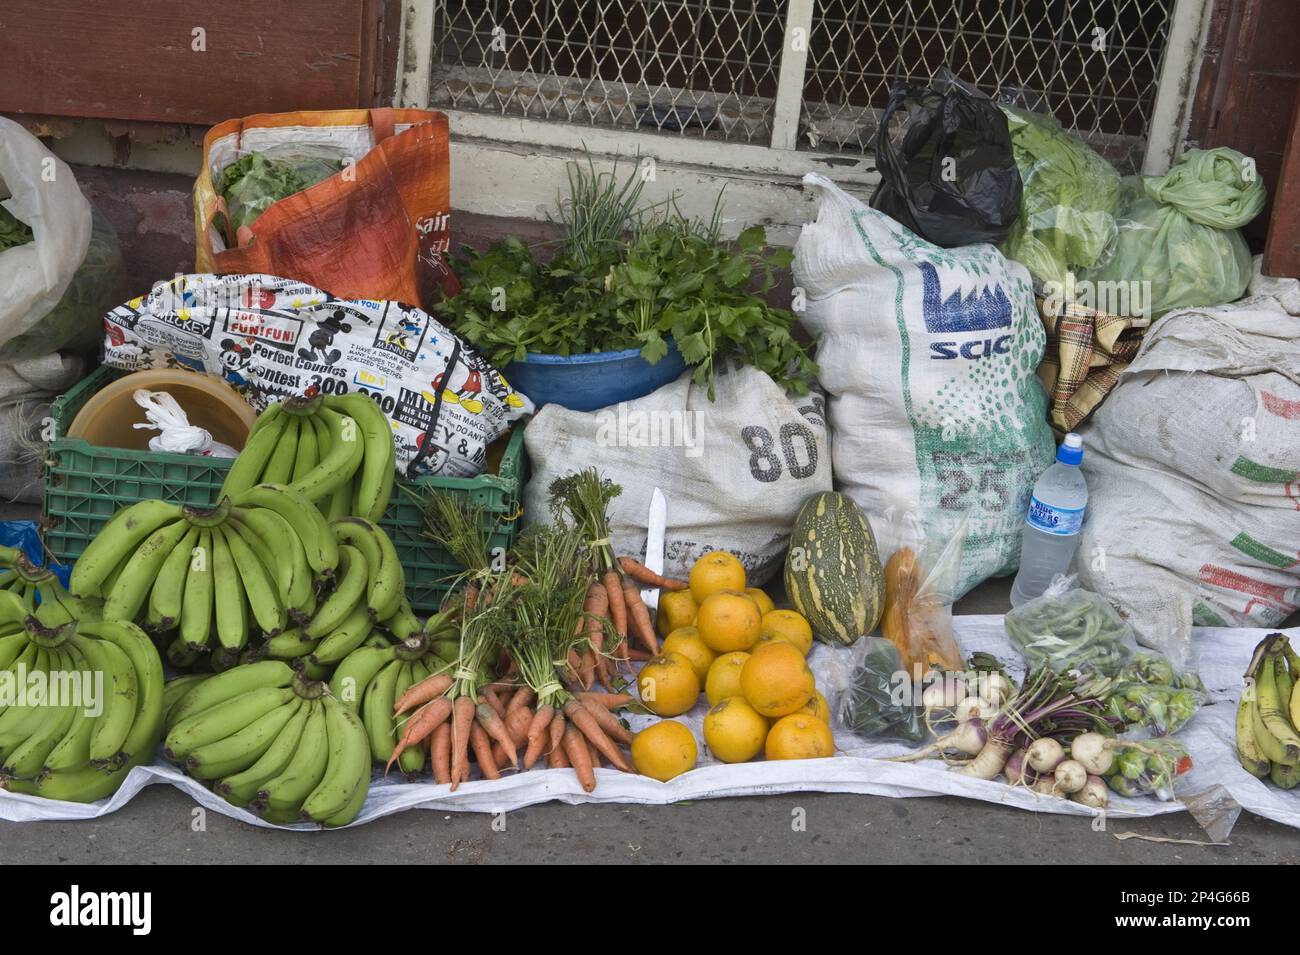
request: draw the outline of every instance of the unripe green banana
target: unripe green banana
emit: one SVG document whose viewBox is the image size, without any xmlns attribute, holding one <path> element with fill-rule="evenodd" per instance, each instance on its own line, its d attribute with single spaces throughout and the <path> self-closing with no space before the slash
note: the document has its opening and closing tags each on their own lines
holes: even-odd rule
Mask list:
<svg viewBox="0 0 1300 955">
<path fill-rule="evenodd" d="M 313 821 L 322 822 L 343 811 L 359 786 L 368 789 L 370 774 L 369 748 L 365 731 L 357 715 L 349 708 L 328 695 L 323 700 L 325 711 L 329 753 L 326 771 L 321 781 L 303 802 L 302 814 Z"/>
<path fill-rule="evenodd" d="M 276 482 L 286 484 L 301 479 L 319 463 L 319 450 L 317 438 L 317 429 L 310 416 L 302 419 L 300 426 L 295 459 L 291 475 L 284 481 Z"/>
<path fill-rule="evenodd" d="M 183 719 L 172 727 L 164 741 L 164 754 L 176 763 L 182 761 L 200 747 L 235 734 L 266 714 L 295 698 L 294 689 L 286 687 L 262 687 L 225 701 L 205 711 Z"/>
<path fill-rule="evenodd" d="M 369 576 L 367 599 L 374 620 L 390 619 L 399 609 L 405 590 L 404 572 L 392 541 L 385 532 L 372 522 L 360 517 L 350 517 L 335 522 L 331 525 L 337 539 L 342 543 L 352 544 L 365 555 Z"/>
<path fill-rule="evenodd" d="M 219 704 L 259 688 L 282 688 L 291 686 L 294 674 L 292 668 L 278 660 L 266 660 L 243 666 L 209 677 L 182 697 L 171 709 L 169 728 L 176 726 L 180 721 L 205 711 Z"/>
<path fill-rule="evenodd" d="M 234 504 L 246 508 L 263 507 L 275 511 L 288 522 L 303 545 L 308 562 L 316 575 L 324 577 L 332 576 L 338 561 L 338 545 L 324 517 L 316 506 L 300 493 L 284 485 L 258 485 L 234 497 Z"/>
<path fill-rule="evenodd" d="M 304 630 L 305 635 L 312 638 L 321 638 L 338 628 L 355 610 L 359 603 L 364 605 L 369 581 L 369 572 L 365 558 L 361 551 L 347 543 L 339 547 L 340 557 L 336 578 L 336 588 L 320 605 Z"/>
<path fill-rule="evenodd" d="M 258 482 L 278 444 L 287 424 L 287 418 L 280 409 L 272 412 L 273 404 L 259 418 L 246 441 L 243 449 L 233 462 L 222 485 L 219 496 L 237 496 L 255 486 Z M 266 418 L 265 424 L 260 423 Z"/>
<path fill-rule="evenodd" d="M 239 571 L 236 566 L 225 535 L 219 526 L 212 529 L 212 567 L 217 637 L 222 648 L 237 651 L 246 646 L 249 634 L 248 621 L 248 603 Z"/>
<path fill-rule="evenodd" d="M 263 633 L 272 636 L 284 629 L 287 623 L 287 613 L 271 572 L 233 526 L 222 526 L 219 530 L 230 550 L 231 556 L 238 570 L 245 594 L 254 619 Z"/>
<path fill-rule="evenodd" d="M 323 825 L 327 828 L 336 828 L 348 825 L 355 820 L 362 810 L 366 798 L 369 792 L 369 782 L 367 779 L 363 785 L 358 786 L 343 808 L 333 816 L 323 821 Z"/>
<path fill-rule="evenodd" d="M 385 665 L 395 659 L 396 649 L 391 646 L 379 648 L 364 646 L 355 650 L 341 661 L 330 680 L 330 692 L 337 700 L 355 711 L 359 711 L 362 699 L 370 682 Z"/>
<path fill-rule="evenodd" d="M 1280 656 L 1267 653 L 1261 661 L 1256 673 L 1256 703 L 1260 719 L 1269 736 L 1275 738 L 1280 748 L 1280 759 L 1270 755 L 1271 761 L 1290 765 L 1300 764 L 1300 737 L 1289 723 L 1278 696 L 1275 668 L 1278 662 L 1285 665 Z M 1269 743 L 1265 740 L 1259 739 L 1260 744 L 1269 753 Z"/>
<path fill-rule="evenodd" d="M 320 699 L 310 701 L 311 710 L 294 756 L 281 774 L 268 782 L 258 791 L 258 802 L 266 808 L 267 814 L 290 814 L 296 818 L 304 801 L 319 784 L 324 777 L 328 766 L 329 750 L 325 711 Z"/>
<path fill-rule="evenodd" d="M 267 640 L 263 647 L 268 657 L 279 660 L 293 660 L 309 655 L 319 643 L 319 639 L 310 639 L 305 636 L 302 630 L 296 628 L 287 630 Z"/>
<path fill-rule="evenodd" d="M 364 604 L 358 604 L 352 613 L 334 630 L 322 638 L 310 657 L 310 662 L 324 666 L 328 666 L 337 663 L 361 645 L 371 633 L 372 626 L 368 609 Z"/>
<path fill-rule="evenodd" d="M 200 534 L 187 566 L 180 620 L 180 638 L 184 645 L 192 650 L 207 648 L 212 637 L 215 587 L 213 576 L 213 532 L 211 528 L 200 528 Z"/>
<path fill-rule="evenodd" d="M 262 474 L 257 483 L 270 483 L 281 484 L 288 483 L 293 474 L 298 445 L 300 428 L 300 418 L 288 414 L 285 427 L 275 448 L 272 453 Z"/>
<path fill-rule="evenodd" d="M 233 519 L 245 526 L 258 539 L 280 556 L 276 563 L 267 565 L 277 567 L 276 576 L 283 602 L 291 615 L 304 615 L 314 608 L 313 574 L 303 544 L 290 524 L 275 511 L 259 507 L 255 508 L 236 508 Z"/>
<path fill-rule="evenodd" d="M 197 778 L 207 780 L 220 779 L 242 771 L 253 765 L 272 745 L 280 732 L 304 703 L 301 698 L 294 696 L 284 704 L 268 712 L 243 728 L 229 736 L 197 748 L 185 759 L 186 770 Z"/>
<path fill-rule="evenodd" d="M 303 494 L 307 499 L 318 503 L 325 500 L 337 487 L 350 481 L 361 463 L 364 452 L 364 437 L 361 429 L 351 416 L 341 414 L 323 406 L 317 414 L 329 428 L 330 440 L 329 451 L 323 455 L 317 467 L 289 486 Z"/>
<path fill-rule="evenodd" d="M 369 742 L 372 761 L 386 765 L 396 745 L 393 711 L 396 698 L 396 685 L 405 664 L 395 659 L 383 667 L 368 685 L 362 700 L 361 711 Z"/>
<path fill-rule="evenodd" d="M 258 760 L 245 770 L 222 779 L 215 787 L 218 793 L 234 805 L 245 806 L 255 799 L 258 791 L 263 785 L 283 772 L 295 754 L 309 715 L 313 708 L 304 700 L 289 721 Z"/>
<path fill-rule="evenodd" d="M 72 571 L 69 589 L 76 595 L 84 597 L 103 596 L 105 592 L 102 588 L 109 576 L 119 569 L 142 542 L 161 527 L 179 519 L 183 513 L 178 505 L 156 500 L 144 500 L 121 510 L 95 536 L 75 563 Z"/>
<path fill-rule="evenodd" d="M 200 542 L 201 528 L 191 526 L 186 534 L 167 556 L 150 591 L 149 604 L 149 618 L 159 632 L 168 632 L 179 624 L 182 611 L 186 580 L 191 562 L 193 549 Z"/>
<path fill-rule="evenodd" d="M 210 674 L 185 674 L 166 681 L 164 687 L 162 707 L 165 725 L 172 725 L 168 715 L 179 701 L 198 685 L 209 678 Z"/>
<path fill-rule="evenodd" d="M 78 633 L 72 639 L 92 670 L 103 674 L 103 713 L 96 719 L 90 742 L 90 757 L 92 764 L 111 764 L 117 760 L 135 719 L 139 698 L 138 679 L 130 658 L 114 643 Z"/>
</svg>

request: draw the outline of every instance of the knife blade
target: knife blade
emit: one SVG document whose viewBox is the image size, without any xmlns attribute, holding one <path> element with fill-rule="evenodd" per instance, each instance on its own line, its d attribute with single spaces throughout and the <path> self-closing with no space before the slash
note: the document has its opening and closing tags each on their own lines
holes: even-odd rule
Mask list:
<svg viewBox="0 0 1300 955">
<path fill-rule="evenodd" d="M 654 487 L 648 513 L 646 555 L 645 566 L 656 574 L 662 574 L 664 566 L 664 555 L 666 524 L 666 499 L 660 488 Z M 642 589 L 642 598 L 647 607 L 652 610 L 657 610 L 659 595 L 659 587 Z"/>
</svg>

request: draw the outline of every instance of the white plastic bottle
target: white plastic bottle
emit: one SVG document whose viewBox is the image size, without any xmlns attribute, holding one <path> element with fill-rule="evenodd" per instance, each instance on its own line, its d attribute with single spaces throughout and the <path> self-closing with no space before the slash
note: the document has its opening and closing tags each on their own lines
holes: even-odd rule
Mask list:
<svg viewBox="0 0 1300 955">
<path fill-rule="evenodd" d="M 1019 569 L 1012 587 L 1010 598 L 1013 607 L 1042 595 L 1056 575 L 1067 573 L 1077 549 L 1088 498 L 1087 484 L 1079 466 L 1083 456 L 1082 441 L 1079 435 L 1069 432 L 1058 449 L 1056 461 L 1036 480 L 1024 529 Z"/>
</svg>

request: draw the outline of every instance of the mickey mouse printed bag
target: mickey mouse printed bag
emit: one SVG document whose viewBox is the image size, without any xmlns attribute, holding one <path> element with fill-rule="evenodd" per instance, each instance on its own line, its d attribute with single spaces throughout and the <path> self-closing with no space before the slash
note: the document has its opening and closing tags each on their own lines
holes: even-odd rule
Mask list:
<svg viewBox="0 0 1300 955">
<path fill-rule="evenodd" d="M 220 376 L 259 410 L 286 397 L 361 392 L 375 400 L 393 423 L 398 468 L 408 479 L 423 475 L 473 477 L 485 469 L 487 448 L 519 418 L 535 410 L 527 397 L 514 391 L 500 372 L 422 309 L 392 301 L 338 298 L 302 282 L 269 276 L 192 274 L 157 284 L 150 293 L 113 309 L 106 317 L 105 365 L 130 371 L 160 368 L 180 368 Z"/>
</svg>

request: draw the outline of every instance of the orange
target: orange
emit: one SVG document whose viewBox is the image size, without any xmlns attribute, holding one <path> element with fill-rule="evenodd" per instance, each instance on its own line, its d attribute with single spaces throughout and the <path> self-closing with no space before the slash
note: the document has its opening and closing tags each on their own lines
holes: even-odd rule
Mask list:
<svg viewBox="0 0 1300 955">
<path fill-rule="evenodd" d="M 796 713 L 782 718 L 770 729 L 765 744 L 765 755 L 768 760 L 789 759 L 801 759 L 827 757 L 834 755 L 834 740 L 828 724 L 808 714 Z"/>
<path fill-rule="evenodd" d="M 739 559 L 729 553 L 721 551 L 715 551 L 706 554 L 699 558 L 692 567 L 689 577 L 690 588 L 696 604 L 702 604 L 709 595 L 723 590 L 732 590 L 743 591 L 746 586 L 746 577 L 744 568 Z"/>
<path fill-rule="evenodd" d="M 710 667 L 705 682 L 705 691 L 708 703 L 712 706 L 729 697 L 743 695 L 740 682 L 741 670 L 751 654 L 741 651 L 719 655 Z"/>
<path fill-rule="evenodd" d="M 828 703 L 823 695 L 818 691 L 814 691 L 813 696 L 795 713 L 811 715 L 829 724 L 831 715 Z"/>
<path fill-rule="evenodd" d="M 766 614 L 775 609 L 775 605 L 769 596 L 762 589 L 755 587 L 747 587 L 744 592 L 752 598 L 758 606 L 761 614 Z"/>
<path fill-rule="evenodd" d="M 642 703 L 650 710 L 660 716 L 675 716 L 689 711 L 694 705 L 700 693 L 700 683 L 693 662 L 682 654 L 669 652 L 660 655 L 647 662 L 637 676 L 637 687 Z"/>
<path fill-rule="evenodd" d="M 802 654 L 795 646 L 779 641 L 771 641 L 756 647 L 741 670 L 741 688 L 746 699 L 760 714 L 770 717 L 781 717 L 795 712 L 809 700 L 815 691 L 815 680 Z"/>
<path fill-rule="evenodd" d="M 764 614 L 761 620 L 760 638 L 783 641 L 795 646 L 806 656 L 811 650 L 813 639 L 811 627 L 805 618 L 794 610 L 773 610 Z"/>
<path fill-rule="evenodd" d="M 671 720 L 665 720 L 648 727 L 635 735 L 630 747 L 633 763 L 638 773 L 665 782 L 695 767 L 698 755 L 698 747 L 694 736 L 688 728 L 679 722 Z"/>
<path fill-rule="evenodd" d="M 762 619 L 757 606 L 743 591 L 728 590 L 715 593 L 706 598 L 700 606 L 696 621 L 696 626 L 702 639 L 713 650 L 718 653 L 749 650 L 758 640 Z"/>
<path fill-rule="evenodd" d="M 694 625 L 698 608 L 690 590 L 666 591 L 661 590 L 657 615 L 657 629 L 661 635 L 665 636 L 680 628 Z"/>
<path fill-rule="evenodd" d="M 713 755 L 723 762 L 732 763 L 748 761 L 754 757 L 762 750 L 768 731 L 768 723 L 743 697 L 733 696 L 724 699 L 710 709 L 702 722 L 705 741 Z"/>
<path fill-rule="evenodd" d="M 677 653 L 687 658 L 693 665 L 701 686 L 704 684 L 709 668 L 718 655 L 700 638 L 697 628 L 693 626 L 687 626 L 672 631 L 663 642 L 661 653 Z"/>
</svg>

